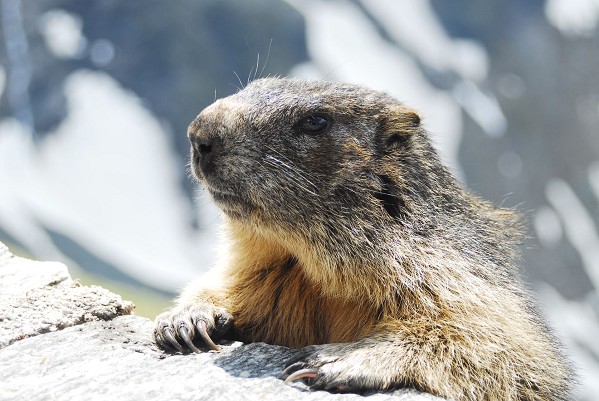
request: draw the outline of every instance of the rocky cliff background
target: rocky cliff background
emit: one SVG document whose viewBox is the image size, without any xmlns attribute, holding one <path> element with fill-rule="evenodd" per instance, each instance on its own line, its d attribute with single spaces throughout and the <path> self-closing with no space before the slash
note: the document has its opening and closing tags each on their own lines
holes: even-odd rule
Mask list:
<svg viewBox="0 0 599 401">
<path fill-rule="evenodd" d="M 444 159 L 469 188 L 494 203 L 519 209 L 529 221 L 529 238 L 523 248 L 522 273 L 544 306 L 544 311 L 567 346 L 581 372 L 580 400 L 594 400 L 599 392 L 598 299 L 599 275 L 599 6 L 598 0 L 468 1 L 420 0 L 257 0 L 147 1 L 0 0 L 0 239 L 22 254 L 66 262 L 85 283 L 100 283 L 136 302 L 138 314 L 153 317 L 182 285 L 211 264 L 217 249 L 218 214 L 201 188 L 194 188 L 186 173 L 187 142 L 185 128 L 197 113 L 216 98 L 231 94 L 250 80 L 263 75 L 287 75 L 362 83 L 389 92 L 420 111 Z"/>
</svg>

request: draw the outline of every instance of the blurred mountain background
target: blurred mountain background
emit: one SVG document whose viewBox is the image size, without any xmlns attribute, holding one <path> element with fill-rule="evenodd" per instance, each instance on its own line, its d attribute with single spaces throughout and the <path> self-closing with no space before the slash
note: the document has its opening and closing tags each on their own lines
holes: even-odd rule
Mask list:
<svg viewBox="0 0 599 401">
<path fill-rule="evenodd" d="M 202 108 L 260 76 L 275 75 L 347 81 L 385 90 L 420 111 L 444 160 L 470 189 L 498 205 L 518 208 L 528 219 L 529 237 L 523 248 L 522 273 L 543 306 L 544 312 L 571 353 L 580 373 L 579 401 L 599 399 L 599 194 L 599 0 L 490 0 L 483 2 L 435 0 L 209 0 L 143 1 L 0 0 L 0 240 L 17 252 L 38 258 L 65 261 L 82 281 L 106 286 L 137 302 L 137 313 L 153 318 L 186 282 L 209 267 L 216 256 L 219 214 L 202 189 L 193 185 L 186 170 L 188 147 L 185 129 Z"/>
</svg>

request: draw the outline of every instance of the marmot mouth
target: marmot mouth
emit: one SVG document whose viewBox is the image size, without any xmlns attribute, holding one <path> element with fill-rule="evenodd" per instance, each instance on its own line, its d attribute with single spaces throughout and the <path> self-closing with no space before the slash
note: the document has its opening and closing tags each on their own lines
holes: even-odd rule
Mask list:
<svg viewBox="0 0 599 401">
<path fill-rule="evenodd" d="M 240 200 L 239 196 L 233 193 L 220 191 L 213 188 L 208 188 L 209 191 L 214 200 L 218 203 L 223 203 L 227 204 L 232 203 L 236 203 Z"/>
<path fill-rule="evenodd" d="M 255 207 L 246 199 L 239 194 L 231 191 L 222 191 L 209 186 L 208 190 L 216 204 L 226 213 L 234 217 L 238 218 L 252 211 Z"/>
</svg>

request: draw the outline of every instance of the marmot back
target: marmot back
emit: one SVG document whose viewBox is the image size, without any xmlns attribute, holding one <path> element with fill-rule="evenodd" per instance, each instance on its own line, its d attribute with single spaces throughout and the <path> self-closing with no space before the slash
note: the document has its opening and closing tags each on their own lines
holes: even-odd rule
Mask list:
<svg viewBox="0 0 599 401">
<path fill-rule="evenodd" d="M 514 262 L 521 237 L 519 218 L 509 210 L 499 209 L 465 191 L 440 162 L 416 113 L 388 95 L 359 86 L 327 82 L 271 78 L 256 80 L 235 95 L 219 100 L 204 110 L 189 126 L 192 173 L 203 183 L 224 213 L 229 240 L 229 259 L 219 269 L 221 279 L 202 278 L 188 287 L 179 298 L 178 306 L 156 318 L 155 339 L 164 349 L 199 351 L 200 343 L 218 349 L 212 340 L 224 337 L 304 348 L 280 375 L 288 381 L 303 379 L 310 387 L 338 391 L 383 390 L 406 386 L 456 400 L 567 400 L 571 373 L 555 341 L 537 314 L 518 276 Z"/>
</svg>

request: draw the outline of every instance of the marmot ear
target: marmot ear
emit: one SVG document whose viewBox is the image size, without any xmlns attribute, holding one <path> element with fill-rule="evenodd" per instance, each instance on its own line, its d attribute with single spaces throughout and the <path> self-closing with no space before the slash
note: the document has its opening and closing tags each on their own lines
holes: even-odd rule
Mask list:
<svg viewBox="0 0 599 401">
<path fill-rule="evenodd" d="M 390 150 L 405 147 L 410 141 L 413 136 L 413 134 L 419 130 L 421 122 L 420 116 L 413 110 L 403 106 L 399 105 L 393 107 L 385 117 L 384 121 L 382 122 L 380 138 L 385 150 Z"/>
</svg>

